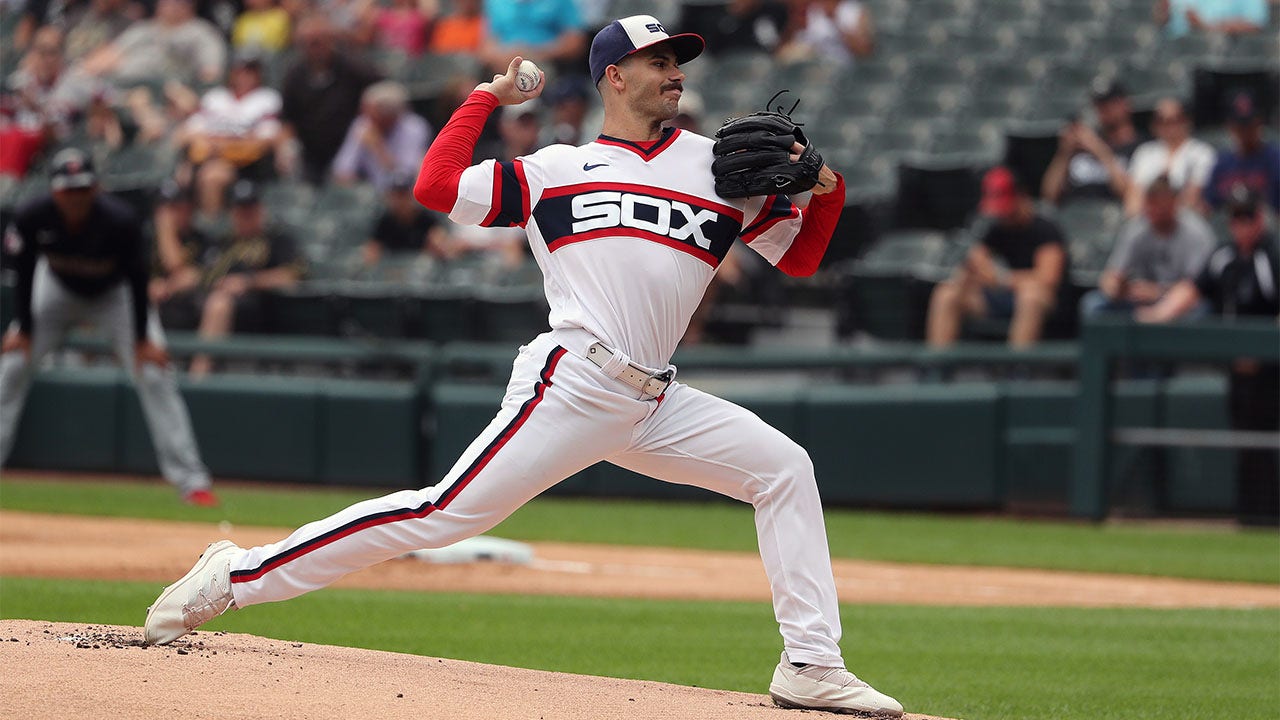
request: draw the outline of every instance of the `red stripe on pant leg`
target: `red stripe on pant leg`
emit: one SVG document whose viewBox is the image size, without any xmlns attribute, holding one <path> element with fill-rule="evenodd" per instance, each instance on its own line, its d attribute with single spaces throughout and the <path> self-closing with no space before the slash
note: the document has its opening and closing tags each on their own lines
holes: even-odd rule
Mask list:
<svg viewBox="0 0 1280 720">
<path fill-rule="evenodd" d="M 398 512 L 391 512 L 360 519 L 322 535 L 272 558 L 256 569 L 236 571 L 231 574 L 231 583 L 251 582 L 259 579 L 267 573 L 314 551 L 364 530 L 404 520 L 421 519 L 438 509 L 442 509 L 458 495 L 461 490 L 483 470 L 501 448 L 506 445 L 524 424 L 545 395 L 545 390 L 553 384 L 551 378 L 560 360 L 567 352 L 562 348 L 556 347 L 551 353 L 541 375 L 541 381 L 535 386 L 533 398 L 528 399 L 516 417 L 436 503 L 426 503 L 418 508 L 406 508 Z"/>
<path fill-rule="evenodd" d="M 500 436 L 498 440 L 491 445 L 454 486 L 449 489 L 436 503 L 437 507 L 444 508 L 456 497 L 458 493 L 478 475 L 497 453 L 516 433 L 525 423 L 531 415 L 533 410 L 543 399 L 546 389 L 552 386 L 551 378 L 560 359 L 568 352 L 558 346 L 552 353 L 541 375 L 541 381 L 535 386 L 534 397 L 527 401 L 521 412 Z"/>
<path fill-rule="evenodd" d="M 357 524 L 343 527 L 337 532 L 321 536 L 275 557 L 255 570 L 231 572 L 231 583 L 251 582 L 261 578 L 267 573 L 303 556 L 356 533 L 373 527 L 411 519 L 420 519 L 440 508 L 430 503 L 419 509 L 408 509 L 403 513 L 386 517 L 373 518 Z"/>
</svg>

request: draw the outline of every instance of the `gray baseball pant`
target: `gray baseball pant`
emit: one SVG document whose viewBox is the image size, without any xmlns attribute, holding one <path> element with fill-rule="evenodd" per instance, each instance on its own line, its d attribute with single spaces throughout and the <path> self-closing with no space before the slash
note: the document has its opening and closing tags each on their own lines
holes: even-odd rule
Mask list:
<svg viewBox="0 0 1280 720">
<path fill-rule="evenodd" d="M 129 373 L 138 392 L 144 414 L 157 454 L 158 463 L 163 476 L 183 494 L 210 486 L 209 473 L 200 458 L 187 408 L 178 390 L 174 370 L 147 363 L 139 374 L 134 365 L 135 338 L 131 296 L 127 283 L 122 282 L 96 298 L 85 298 L 65 289 L 41 258 L 36 269 L 33 288 L 32 313 L 34 323 L 29 360 L 22 352 L 11 352 L 0 355 L 0 464 L 7 462 L 14 443 L 20 418 L 35 371 L 45 356 L 60 347 L 70 329 L 85 322 L 109 334 L 117 357 Z M 157 345 L 164 346 L 164 334 L 156 311 L 153 307 L 148 314 L 148 338 Z"/>
</svg>

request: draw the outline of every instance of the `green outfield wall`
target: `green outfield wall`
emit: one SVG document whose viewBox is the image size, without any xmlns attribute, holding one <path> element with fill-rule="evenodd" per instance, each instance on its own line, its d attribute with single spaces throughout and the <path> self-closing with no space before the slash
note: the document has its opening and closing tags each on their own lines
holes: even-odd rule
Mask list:
<svg viewBox="0 0 1280 720">
<path fill-rule="evenodd" d="M 810 450 L 828 504 L 920 508 L 977 508 L 1064 511 L 1069 501 L 1078 404 L 1075 380 L 931 384 L 827 385 L 793 388 L 761 387 L 760 382 L 715 391 L 748 408 Z M 441 380 L 432 384 L 275 376 L 214 375 L 199 383 L 181 383 L 205 460 L 217 477 L 383 487 L 418 487 L 436 482 L 491 418 L 503 394 L 502 386 Z M 43 371 L 34 384 L 11 461 L 13 467 L 155 474 L 155 457 L 138 401 L 123 373 L 110 367 Z M 1229 450 L 1119 447 L 1111 454 L 1108 486 L 1112 502 L 1155 512 L 1228 512 L 1234 501 L 1233 456 Z M 1223 378 L 1206 376 L 1158 381 L 1120 381 L 1113 390 L 1113 416 L 1117 426 L 1228 428 Z M 561 483 L 553 492 L 576 495 L 663 498 L 710 497 L 705 491 L 651 480 L 603 463 Z"/>
</svg>

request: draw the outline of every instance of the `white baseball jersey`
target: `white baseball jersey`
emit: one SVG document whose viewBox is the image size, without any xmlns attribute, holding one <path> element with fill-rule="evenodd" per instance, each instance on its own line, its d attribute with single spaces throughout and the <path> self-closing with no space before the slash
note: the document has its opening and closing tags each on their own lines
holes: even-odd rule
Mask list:
<svg viewBox="0 0 1280 720">
<path fill-rule="evenodd" d="M 524 227 L 535 258 L 543 273 L 552 329 L 581 328 L 639 364 L 652 368 L 665 368 L 717 268 L 738 237 L 774 265 L 788 249 L 801 226 L 801 212 L 785 195 L 727 200 L 714 193 L 712 140 L 692 133 L 670 128 L 652 147 L 604 136 L 582 146 L 554 145 L 508 163 L 488 160 L 464 170 L 450 218 L 456 223 Z"/>
<path fill-rule="evenodd" d="M 202 97 L 199 110 L 188 121 L 188 129 L 220 136 L 265 138 L 272 136 L 280 130 L 279 116 L 282 109 L 282 98 L 277 90 L 265 87 L 257 88 L 239 98 L 227 88 L 218 87 L 209 91 Z"/>
</svg>

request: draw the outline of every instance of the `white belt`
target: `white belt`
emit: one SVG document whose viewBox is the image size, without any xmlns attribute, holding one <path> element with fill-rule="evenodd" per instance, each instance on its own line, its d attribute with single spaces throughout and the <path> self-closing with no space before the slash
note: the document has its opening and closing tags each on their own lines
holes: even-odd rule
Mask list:
<svg viewBox="0 0 1280 720">
<path fill-rule="evenodd" d="M 641 393 L 641 399 L 651 399 L 656 398 L 664 393 L 672 381 L 674 374 L 670 368 L 657 374 L 630 362 L 625 362 L 619 369 L 617 361 L 618 355 L 600 342 L 595 342 L 588 347 L 586 357 L 608 374 L 625 383 Z"/>
</svg>

